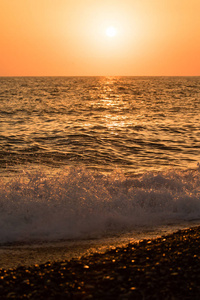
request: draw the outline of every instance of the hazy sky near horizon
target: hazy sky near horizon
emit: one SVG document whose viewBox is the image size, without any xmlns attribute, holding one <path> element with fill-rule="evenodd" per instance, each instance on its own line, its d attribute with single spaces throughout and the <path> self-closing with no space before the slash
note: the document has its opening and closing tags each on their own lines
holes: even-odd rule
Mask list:
<svg viewBox="0 0 200 300">
<path fill-rule="evenodd" d="M 86 0 L 0 0 L 0 76 L 114 76 L 161 75 L 190 76 L 200 76 L 200 0 Z"/>
</svg>

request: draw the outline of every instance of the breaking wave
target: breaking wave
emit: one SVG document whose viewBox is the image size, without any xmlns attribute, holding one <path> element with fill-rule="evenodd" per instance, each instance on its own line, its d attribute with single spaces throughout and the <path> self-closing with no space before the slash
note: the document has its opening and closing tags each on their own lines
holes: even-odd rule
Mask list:
<svg viewBox="0 0 200 300">
<path fill-rule="evenodd" d="M 182 171 L 172 170 L 165 172 L 149 172 L 137 177 L 127 177 L 119 169 L 106 176 L 83 168 L 67 168 L 58 174 L 50 176 L 38 171 L 33 173 L 27 171 L 8 181 L 0 177 L 0 243 L 22 241 L 67 239 L 95 237 L 100 237 L 106 234 L 116 233 L 122 230 L 130 230 L 142 226 L 167 224 L 172 221 L 200 219 L 200 168 Z"/>
</svg>

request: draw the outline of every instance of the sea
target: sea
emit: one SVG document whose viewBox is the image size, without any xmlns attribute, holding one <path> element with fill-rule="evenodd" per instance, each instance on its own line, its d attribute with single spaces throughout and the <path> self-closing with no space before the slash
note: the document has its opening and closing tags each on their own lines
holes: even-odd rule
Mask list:
<svg viewBox="0 0 200 300">
<path fill-rule="evenodd" d="M 62 241 L 92 241 L 112 238 L 118 241 L 128 236 L 132 238 L 148 232 L 161 232 L 195 223 L 200 223 L 200 77 L 0 77 L 0 245 L 32 244 Z"/>
</svg>

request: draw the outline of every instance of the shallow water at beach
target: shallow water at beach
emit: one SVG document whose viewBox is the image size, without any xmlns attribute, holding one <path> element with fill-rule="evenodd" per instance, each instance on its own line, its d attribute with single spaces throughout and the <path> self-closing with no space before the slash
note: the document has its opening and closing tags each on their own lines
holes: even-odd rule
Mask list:
<svg viewBox="0 0 200 300">
<path fill-rule="evenodd" d="M 0 218 L 0 242 L 2 246 L 6 243 L 23 243 L 52 242 L 60 239 L 81 241 L 89 239 L 101 239 L 113 237 L 123 238 L 127 234 L 136 230 L 139 234 L 145 228 L 160 228 L 159 226 L 169 226 L 200 219 L 200 169 L 198 163 L 200 159 L 200 124 L 199 120 L 200 102 L 199 92 L 200 86 L 200 77 L 34 77 L 2 78 L 0 80 Z"/>
<path fill-rule="evenodd" d="M 193 221 L 177 223 L 178 224 L 173 223 L 162 226 L 153 227 L 147 227 L 143 226 L 129 232 L 123 232 L 102 238 L 76 240 L 60 240 L 48 242 L 36 241 L 32 243 L 22 242 L 24 243 L 19 243 L 5 244 L 0 247 L 0 267 L 6 269 L 12 269 L 21 266 L 30 266 L 42 264 L 48 262 L 59 262 L 74 259 L 80 259 L 81 257 L 91 255 L 95 253 L 103 253 L 117 247 L 126 247 L 130 243 L 136 243 L 142 240 L 149 239 L 153 239 L 170 234 L 178 230 L 187 229 L 187 228 L 200 225 L 200 220 Z"/>
</svg>

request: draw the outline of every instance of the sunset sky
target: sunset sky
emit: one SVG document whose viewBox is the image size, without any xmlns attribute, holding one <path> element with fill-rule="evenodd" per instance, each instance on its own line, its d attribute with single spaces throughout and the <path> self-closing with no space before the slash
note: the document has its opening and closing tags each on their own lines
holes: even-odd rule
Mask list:
<svg viewBox="0 0 200 300">
<path fill-rule="evenodd" d="M 0 0 L 0 76 L 87 76 L 102 75 L 108 76 L 163 75 L 200 76 L 200 0 L 62 0 Z"/>
</svg>

